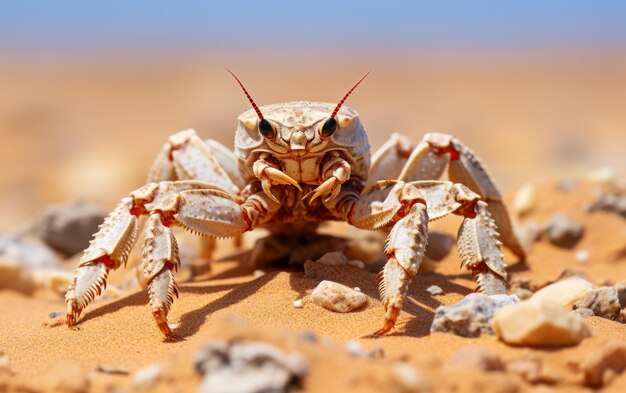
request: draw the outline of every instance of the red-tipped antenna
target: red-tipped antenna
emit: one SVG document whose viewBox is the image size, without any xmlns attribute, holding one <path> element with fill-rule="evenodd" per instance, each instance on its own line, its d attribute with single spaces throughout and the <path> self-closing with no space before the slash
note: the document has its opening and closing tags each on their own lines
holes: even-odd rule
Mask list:
<svg viewBox="0 0 626 393">
<path fill-rule="evenodd" d="M 331 117 L 334 118 L 338 112 L 345 101 L 349 96 L 362 81 L 368 76 L 370 72 L 368 71 L 348 92 L 341 100 L 337 105 L 333 111 Z"/>
<path fill-rule="evenodd" d="M 256 112 L 260 120 L 263 120 L 264 118 L 260 110 L 254 101 L 251 97 L 246 89 L 242 83 L 236 75 L 231 71 L 227 68 L 225 68 L 236 80 L 242 89 L 251 104 L 253 108 Z"/>
</svg>

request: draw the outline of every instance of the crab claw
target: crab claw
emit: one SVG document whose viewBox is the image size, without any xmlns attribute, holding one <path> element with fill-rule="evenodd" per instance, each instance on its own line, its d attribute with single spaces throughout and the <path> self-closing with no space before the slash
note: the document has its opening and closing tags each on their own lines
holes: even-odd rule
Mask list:
<svg viewBox="0 0 626 393">
<path fill-rule="evenodd" d="M 341 184 L 336 177 L 331 177 L 318 186 L 317 188 L 306 194 L 303 198 L 304 201 L 309 197 L 308 204 L 310 205 L 316 198 L 324 196 L 324 202 L 328 202 L 336 198 L 341 190 Z"/>
<path fill-rule="evenodd" d="M 271 185 L 290 185 L 296 187 L 300 191 L 302 191 L 301 187 L 298 182 L 283 172 L 273 167 L 267 166 L 262 171 L 259 177 L 260 177 L 263 189 L 266 195 L 276 202 L 279 202 L 275 195 L 271 191 Z"/>
</svg>

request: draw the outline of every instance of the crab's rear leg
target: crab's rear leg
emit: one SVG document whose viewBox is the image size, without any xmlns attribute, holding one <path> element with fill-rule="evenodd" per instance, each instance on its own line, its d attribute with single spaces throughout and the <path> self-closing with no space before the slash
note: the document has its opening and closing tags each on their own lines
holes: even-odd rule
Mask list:
<svg viewBox="0 0 626 393">
<path fill-rule="evenodd" d="M 137 237 L 138 221 L 133 210 L 134 203 L 132 197 L 125 197 L 105 220 L 96 234 L 80 260 L 78 269 L 66 295 L 67 313 L 67 323 L 69 327 L 74 327 L 81 312 L 91 301 L 105 289 L 107 276 L 110 269 L 115 269 L 126 262 L 130 251 Z"/>
</svg>

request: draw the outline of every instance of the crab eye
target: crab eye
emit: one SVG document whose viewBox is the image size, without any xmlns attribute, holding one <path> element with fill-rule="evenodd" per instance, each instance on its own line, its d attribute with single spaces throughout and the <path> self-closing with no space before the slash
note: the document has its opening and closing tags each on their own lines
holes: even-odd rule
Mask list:
<svg viewBox="0 0 626 393">
<path fill-rule="evenodd" d="M 330 136 L 336 131 L 338 124 L 337 119 L 333 117 L 329 117 L 324 123 L 320 129 L 320 135 L 322 138 L 326 138 Z"/>
<path fill-rule="evenodd" d="M 275 137 L 276 133 L 276 131 L 273 125 L 266 119 L 261 119 L 258 124 L 258 128 L 260 133 L 266 138 L 271 139 Z"/>
</svg>

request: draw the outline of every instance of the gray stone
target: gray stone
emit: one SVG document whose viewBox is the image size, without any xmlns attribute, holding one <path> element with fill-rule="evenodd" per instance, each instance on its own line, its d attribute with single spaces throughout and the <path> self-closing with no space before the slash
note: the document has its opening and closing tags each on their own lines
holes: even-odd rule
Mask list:
<svg viewBox="0 0 626 393">
<path fill-rule="evenodd" d="M 287 355 L 275 346 L 261 342 L 239 342 L 227 343 L 218 341 L 205 346 L 195 357 L 195 368 L 203 377 L 199 392 L 204 393 L 247 393 L 286 392 L 290 387 L 299 385 L 308 370 L 308 365 L 304 358 L 297 353 Z"/>
<path fill-rule="evenodd" d="M 428 234 L 428 243 L 425 252 L 426 255 L 433 260 L 437 261 L 441 261 L 443 259 L 449 254 L 453 247 L 455 242 L 454 238 L 450 235 L 446 233 L 437 231 L 433 231 Z"/>
<path fill-rule="evenodd" d="M 446 332 L 465 337 L 475 337 L 479 336 L 483 333 L 492 334 L 491 321 L 494 315 L 496 309 L 519 302 L 519 298 L 514 295 L 493 295 L 489 296 L 484 294 L 472 293 L 454 305 L 438 307 L 431 326 L 430 332 Z"/>
<path fill-rule="evenodd" d="M 94 233 L 98 231 L 98 226 L 103 222 L 106 215 L 102 209 L 94 204 L 79 200 L 68 204 L 49 206 L 44 211 L 35 221 L 30 228 L 30 232 L 39 238 L 51 247 L 67 256 L 70 256 L 82 251 L 88 246 L 89 241 Z"/>
<path fill-rule="evenodd" d="M 47 268 L 58 267 L 60 260 L 49 247 L 37 238 L 23 234 L 14 234 L 12 235 L 0 235 L 0 258 L 14 260 L 29 268 Z"/>
<path fill-rule="evenodd" d="M 572 311 L 580 317 L 584 319 L 594 316 L 594 311 L 588 308 L 578 308 L 573 311 Z"/>
<path fill-rule="evenodd" d="M 561 213 L 556 213 L 550 217 L 544 228 L 544 231 L 549 241 L 554 245 L 565 248 L 573 248 L 583 236 L 584 232 L 584 227 L 579 223 L 567 216 Z"/>
<path fill-rule="evenodd" d="M 602 191 L 597 194 L 595 200 L 588 207 L 588 212 L 599 211 L 604 211 L 616 214 L 626 218 L 626 193 L 622 190 L 610 192 Z"/>
<path fill-rule="evenodd" d="M 621 307 L 618 296 L 617 290 L 613 287 L 600 287 L 602 288 L 593 289 L 587 293 L 584 297 L 575 303 L 574 308 L 577 309 L 586 308 L 592 310 L 593 314 L 596 316 L 612 320 L 619 320 L 620 318 Z"/>
<path fill-rule="evenodd" d="M 626 308 L 626 284 L 621 283 L 617 283 L 615 287 L 616 291 L 617 291 L 618 299 L 622 308 Z"/>
</svg>

